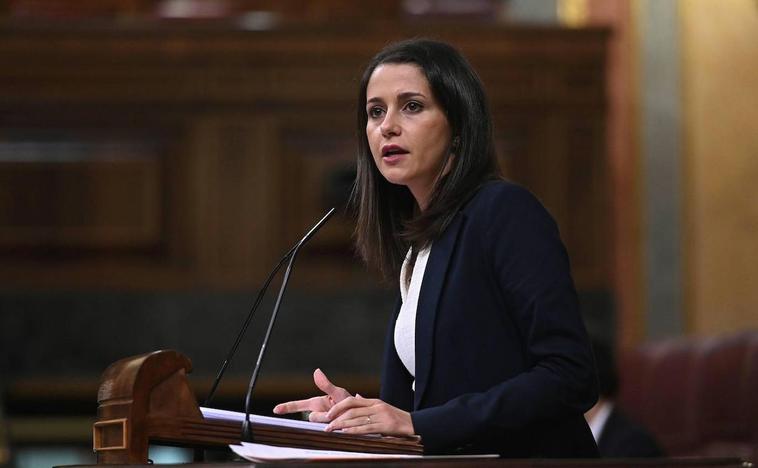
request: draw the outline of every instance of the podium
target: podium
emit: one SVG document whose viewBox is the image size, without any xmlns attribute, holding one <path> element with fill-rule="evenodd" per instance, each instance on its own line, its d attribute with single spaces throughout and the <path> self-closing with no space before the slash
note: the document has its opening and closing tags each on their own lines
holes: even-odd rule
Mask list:
<svg viewBox="0 0 758 468">
<path fill-rule="evenodd" d="M 240 442 L 241 422 L 211 420 L 204 418 L 186 377 L 192 368 L 191 361 L 179 352 L 171 350 L 162 350 L 123 359 L 110 365 L 103 374 L 99 385 L 97 419 L 93 426 L 93 449 L 97 455 L 98 464 L 148 464 L 148 446 L 153 443 L 195 448 L 223 447 Z M 422 454 L 423 447 L 418 437 L 369 436 L 291 428 L 253 423 L 253 432 L 256 443 L 304 448 L 400 454 Z"/>
</svg>

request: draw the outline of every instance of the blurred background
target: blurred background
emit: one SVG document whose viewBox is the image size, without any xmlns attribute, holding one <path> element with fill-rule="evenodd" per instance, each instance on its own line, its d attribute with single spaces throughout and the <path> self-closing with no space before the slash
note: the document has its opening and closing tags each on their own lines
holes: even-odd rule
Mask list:
<svg viewBox="0 0 758 468">
<path fill-rule="evenodd" d="M 382 342 L 396 292 L 360 263 L 351 246 L 352 221 L 343 211 L 354 173 L 355 101 L 360 73 L 371 56 L 390 41 L 419 35 L 450 41 L 468 57 L 485 82 L 495 120 L 499 156 L 507 176 L 535 191 L 557 220 L 568 249 L 589 332 L 624 352 L 662 340 L 695 340 L 729 336 L 758 328 L 758 2 L 749 0 L 529 0 L 0 0 L 0 463 L 20 468 L 94 462 L 91 439 L 100 373 L 123 356 L 174 348 L 193 360 L 192 386 L 201 401 L 267 274 L 283 254 L 332 205 L 340 211 L 301 252 L 256 391 L 256 411 L 267 414 L 275 402 L 312 394 L 311 371 L 320 366 L 336 383 L 367 395 L 377 395 Z M 271 302 L 264 303 L 213 405 L 239 411 Z M 157 461 L 188 461 L 186 451 L 157 447 L 150 457 Z"/>
</svg>

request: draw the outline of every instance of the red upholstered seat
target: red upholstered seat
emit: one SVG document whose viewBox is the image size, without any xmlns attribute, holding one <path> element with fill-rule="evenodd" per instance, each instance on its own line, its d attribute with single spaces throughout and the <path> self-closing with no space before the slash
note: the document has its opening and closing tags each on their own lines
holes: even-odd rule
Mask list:
<svg viewBox="0 0 758 468">
<path fill-rule="evenodd" d="M 704 455 L 720 455 L 726 453 L 744 457 L 752 457 L 752 435 L 749 429 L 749 418 L 745 407 L 748 384 L 748 353 L 751 336 L 750 332 L 702 341 L 702 365 L 695 384 L 696 400 L 696 424 L 700 441 L 697 452 Z M 755 386 L 753 392 L 758 391 Z"/>
<path fill-rule="evenodd" d="M 655 346 L 643 346 L 620 353 L 617 364 L 619 383 L 619 391 L 617 399 L 620 406 L 624 408 L 629 415 L 640 421 L 644 410 L 645 397 L 653 391 L 650 373 L 654 359 Z"/>
<path fill-rule="evenodd" d="M 693 451 L 698 441 L 698 435 L 695 426 L 695 395 L 693 391 L 696 380 L 697 369 L 700 363 L 699 355 L 694 351 L 690 342 L 682 340 L 661 343 L 657 345 L 650 372 L 651 390 L 645 397 L 641 421 L 653 432 L 668 454 L 681 454 Z"/>
<path fill-rule="evenodd" d="M 679 339 L 647 344 L 622 354 L 619 363 L 620 386 L 619 404 L 630 416 L 646 426 L 657 438 L 668 454 L 672 456 L 692 455 L 735 456 L 754 461 L 758 460 L 758 331 L 749 331 L 720 337 Z"/>
</svg>

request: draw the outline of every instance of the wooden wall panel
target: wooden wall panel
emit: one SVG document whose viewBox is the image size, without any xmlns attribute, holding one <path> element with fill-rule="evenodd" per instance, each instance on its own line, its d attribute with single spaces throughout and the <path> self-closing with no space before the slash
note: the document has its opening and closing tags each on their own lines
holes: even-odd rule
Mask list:
<svg viewBox="0 0 758 468">
<path fill-rule="evenodd" d="M 414 27 L 404 24 L 365 23 L 338 27 L 285 25 L 279 30 L 252 32 L 209 27 L 161 28 L 150 24 L 119 29 L 33 28 L 8 27 L 0 36 L 0 146 L 12 147 L 14 135 L 46 131 L 74 141 L 87 140 L 80 135 L 128 135 L 140 157 L 127 163 L 92 161 L 99 171 L 65 184 L 79 187 L 65 192 L 76 196 L 72 201 L 56 196 L 48 184 L 45 208 L 32 208 L 25 216 L 55 226 L 54 212 L 79 213 L 93 226 L 127 226 L 123 239 L 112 234 L 79 236 L 76 250 L 60 229 L 22 253 L 20 237 L 3 236 L 0 278 L 8 287 L 76 287 L 162 290 L 172 288 L 238 289 L 257 285 L 282 253 L 329 207 L 344 200 L 351 178 L 355 148 L 354 109 L 358 78 L 366 61 L 389 40 L 421 34 L 450 40 L 465 53 L 481 75 L 490 96 L 502 161 L 508 175 L 537 193 L 558 220 L 581 288 L 607 288 L 605 149 L 605 30 L 507 29 L 494 25 L 429 23 Z M 298 276 L 319 287 L 339 288 L 362 281 L 349 274 L 361 268 L 350 247 L 351 221 L 341 212 L 302 253 Z M 36 196 L 22 185 L 2 184 L 0 190 L 0 226 L 13 226 L 24 198 Z M 11 163 L 0 162 L 0 180 L 18 180 Z M 66 256 L 45 255 L 55 244 L 69 250 Z M 80 250 L 100 246 L 97 256 L 84 256 Z M 119 241 L 135 248 L 124 250 Z"/>
<path fill-rule="evenodd" d="M 251 287 L 275 262 L 281 234 L 279 217 L 274 215 L 280 208 L 278 194 L 281 181 L 281 160 L 273 155 L 278 155 L 277 142 L 269 124 L 263 121 L 251 119 L 247 116 L 232 115 L 218 118 L 203 119 L 194 126 L 192 132 L 193 178 L 189 186 L 193 191 L 190 208 L 195 218 L 192 229 L 198 236 L 194 249 L 197 260 L 196 268 L 202 283 L 223 287 Z"/>
<path fill-rule="evenodd" d="M 682 252 L 684 279 L 685 332 L 697 335 L 713 335 L 758 328 L 758 189 L 758 89 L 755 84 L 758 73 L 758 6 L 755 1 L 734 1 L 728 9 L 711 10 L 707 2 L 699 0 L 679 4 L 682 54 L 683 146 L 683 226 Z"/>
<path fill-rule="evenodd" d="M 159 160 L 118 160 L 58 162 L 12 162 L 0 163 L 0 211 L 3 223 L 0 227 L 0 246 L 7 248 L 15 247 L 74 248 L 142 248 L 155 246 L 160 240 L 162 228 L 162 201 L 161 184 L 162 168 Z"/>
</svg>

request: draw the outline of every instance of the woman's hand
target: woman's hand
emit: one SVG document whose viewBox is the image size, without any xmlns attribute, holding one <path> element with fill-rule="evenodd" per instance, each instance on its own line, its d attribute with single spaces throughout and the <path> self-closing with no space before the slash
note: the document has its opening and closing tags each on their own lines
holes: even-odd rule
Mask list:
<svg viewBox="0 0 758 468">
<path fill-rule="evenodd" d="M 315 369 L 313 376 L 315 385 L 326 394 L 325 395 L 308 399 L 286 402 L 278 405 L 272 410 L 276 414 L 285 414 L 297 412 L 310 411 L 309 420 L 313 422 L 328 422 L 332 419 L 327 419 L 326 414 L 335 405 L 351 395 L 348 391 L 331 383 L 324 373 L 319 369 Z"/>
<path fill-rule="evenodd" d="M 388 435 L 409 436 L 414 434 L 414 429 L 410 413 L 392 406 L 378 399 L 367 399 L 357 395 L 353 397 L 347 397 L 332 407 L 325 415 L 327 420 L 331 421 L 327 427 L 326 431 L 342 430 L 347 433 L 362 434 L 379 433 Z"/>
</svg>

